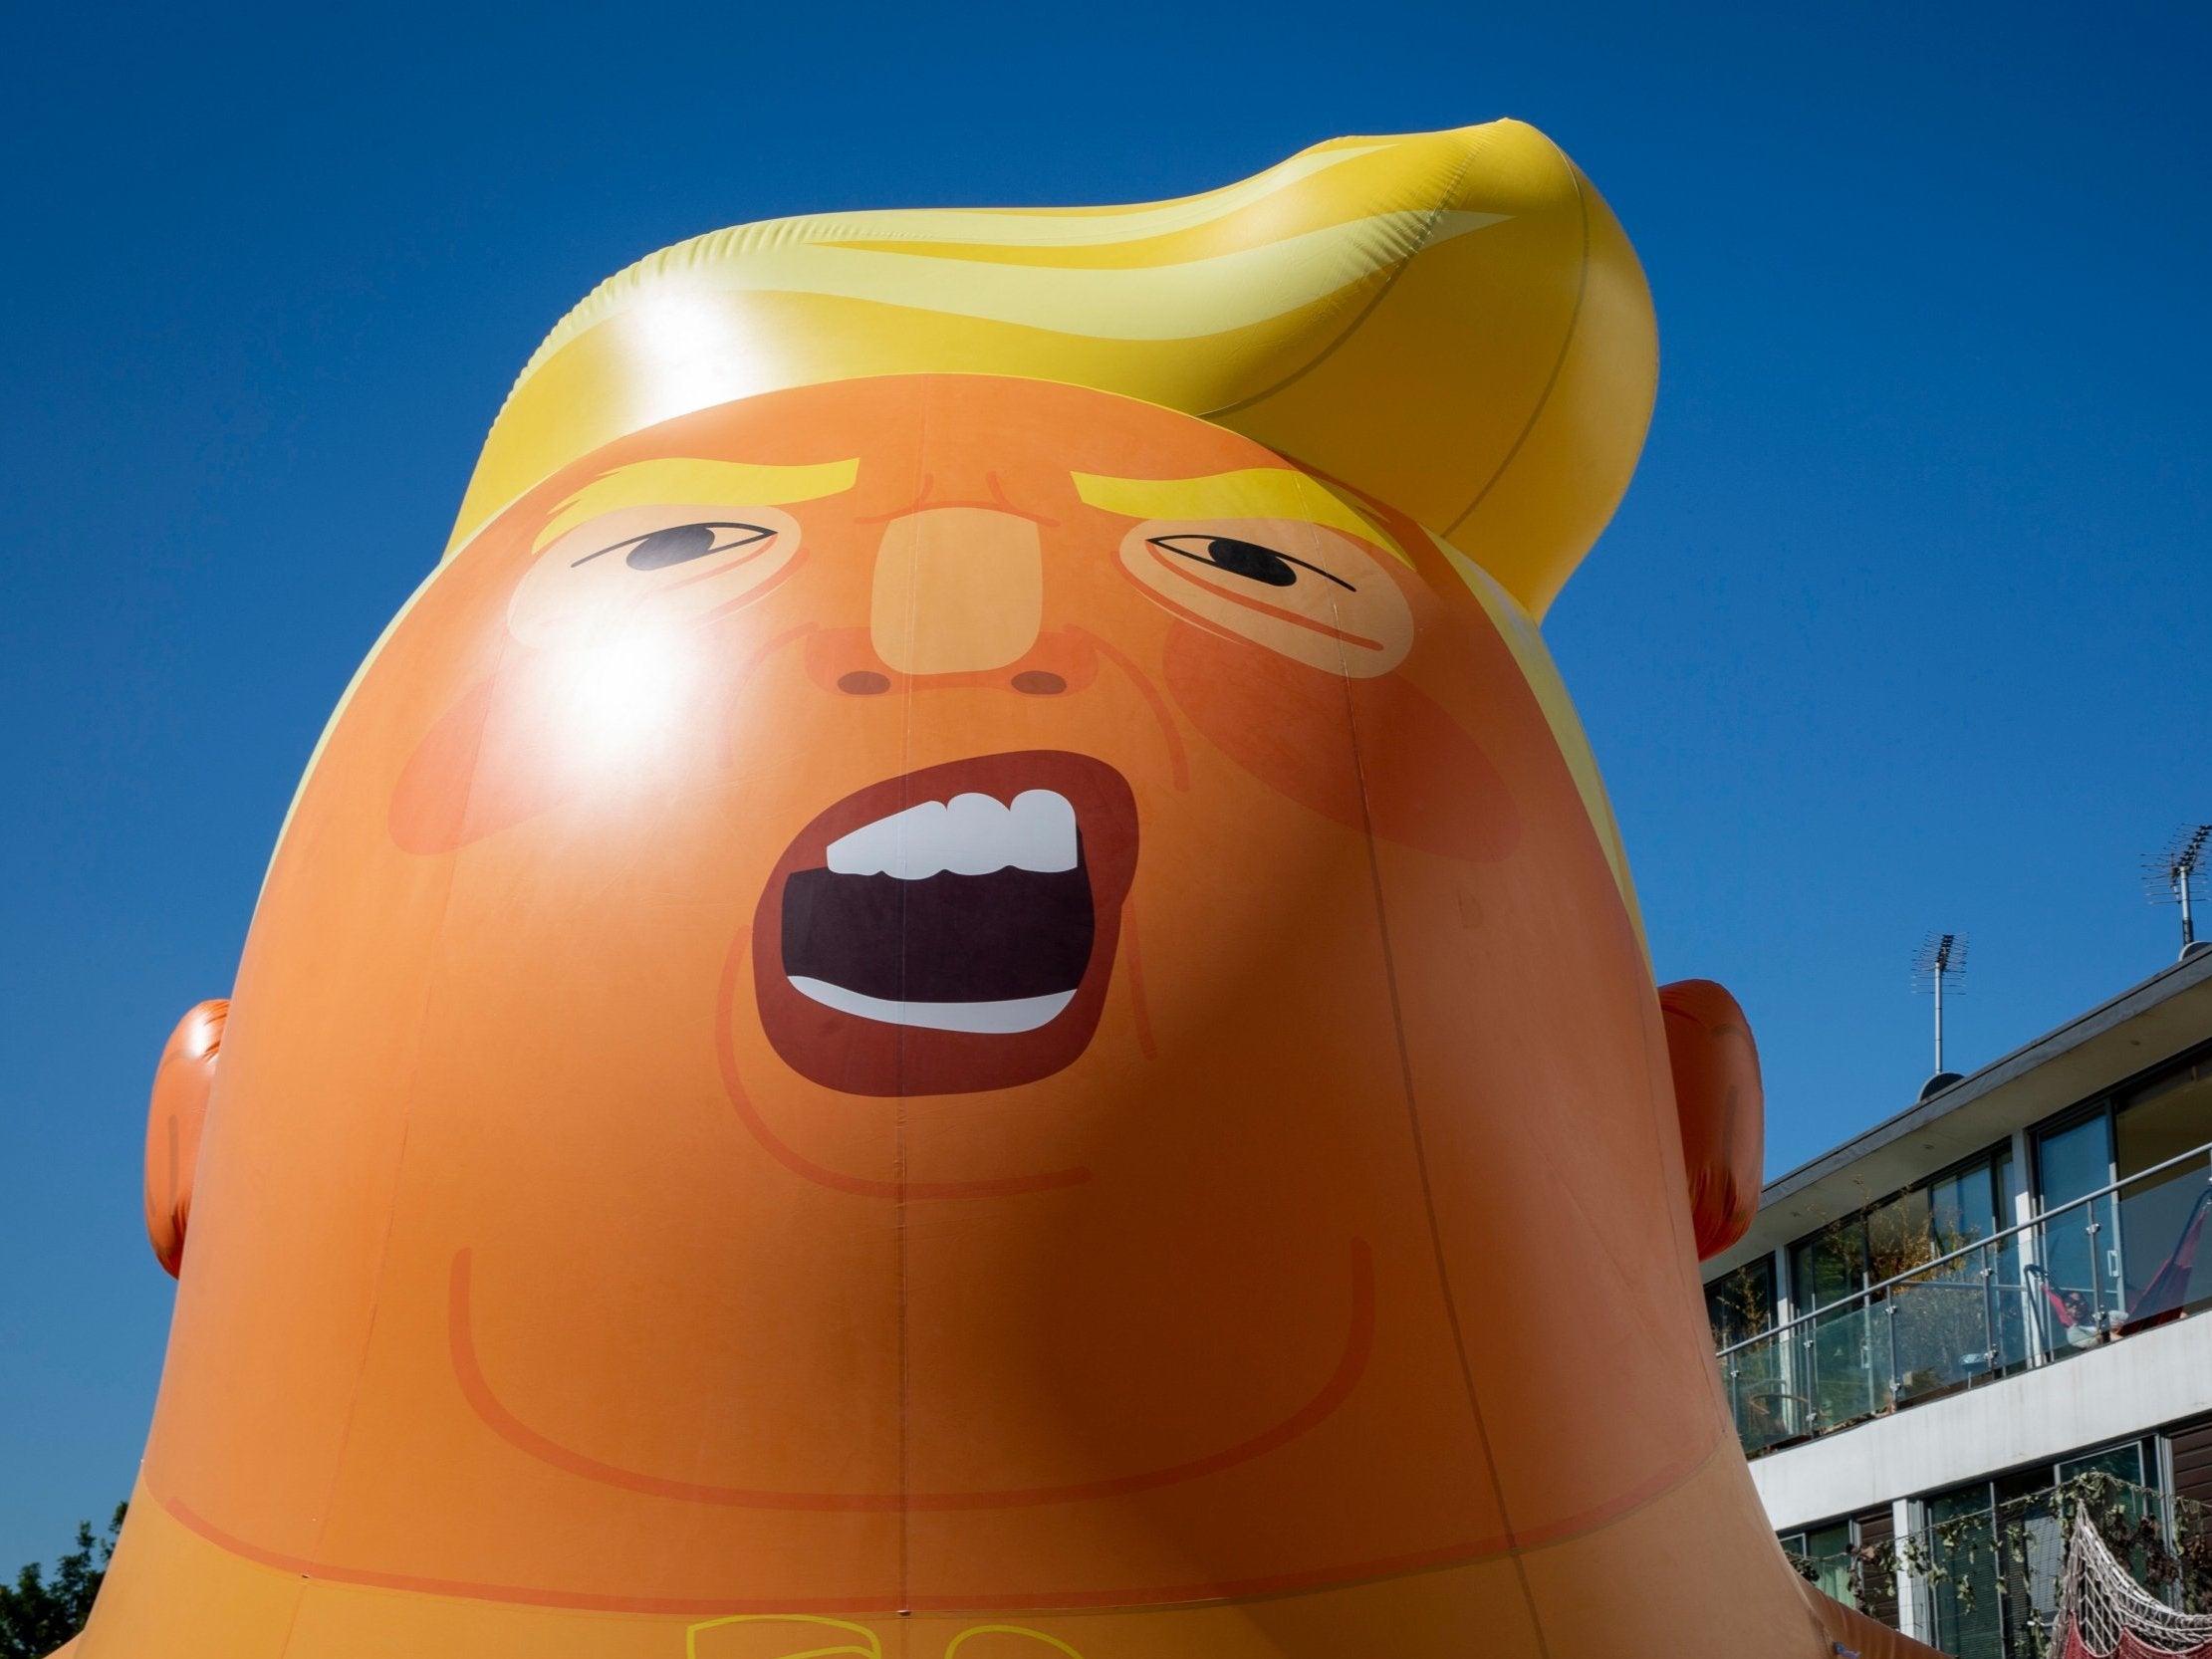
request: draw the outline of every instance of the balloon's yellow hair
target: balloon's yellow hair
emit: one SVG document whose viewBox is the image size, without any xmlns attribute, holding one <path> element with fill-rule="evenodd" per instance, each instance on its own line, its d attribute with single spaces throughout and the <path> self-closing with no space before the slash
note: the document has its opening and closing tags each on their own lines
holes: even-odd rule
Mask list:
<svg viewBox="0 0 2212 1659">
<path fill-rule="evenodd" d="M 1618 503 L 1648 423 L 1657 356 L 1648 293 L 1633 253 L 1605 205 L 1556 146 L 1527 124 L 1502 121 L 1432 134 L 1341 139 L 1315 146 L 1244 182 L 1180 201 L 1121 208 L 859 212 L 784 220 L 714 232 L 654 254 L 604 284 L 557 327 L 526 367 L 493 429 L 463 504 L 451 548 L 538 481 L 586 452 L 663 419 L 761 392 L 845 378 L 911 372 L 988 372 L 1077 383 L 1178 409 L 1249 435 L 1310 469 L 1404 512 L 1481 567 L 1530 614 L 1540 616 Z"/>
<path fill-rule="evenodd" d="M 858 212 L 773 221 L 715 232 L 657 252 L 604 283 L 556 327 L 523 370 L 491 432 L 464 499 L 447 557 L 510 502 L 580 456 L 661 420 L 762 392 L 847 378 L 917 372 L 993 373 L 1074 383 L 1174 408 L 1249 435 L 1333 483 L 1406 513 L 1433 537 L 1504 635 L 1553 729 L 1640 938 L 1641 921 L 1615 822 L 1584 734 L 1536 624 L 1619 503 L 1648 425 L 1657 366 L 1648 287 L 1620 226 L 1578 169 L 1536 128 L 1505 120 L 1435 133 L 1330 140 L 1240 183 L 1186 199 L 1134 207 Z"/>
</svg>

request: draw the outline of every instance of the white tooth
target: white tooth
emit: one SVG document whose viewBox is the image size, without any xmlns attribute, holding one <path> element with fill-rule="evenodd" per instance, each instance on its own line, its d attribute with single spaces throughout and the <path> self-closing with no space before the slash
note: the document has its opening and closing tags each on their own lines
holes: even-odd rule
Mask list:
<svg viewBox="0 0 2212 1659">
<path fill-rule="evenodd" d="M 869 875 L 889 873 L 905 880 L 936 873 L 941 864 L 917 869 L 918 848 L 933 838 L 928 831 L 947 810 L 940 802 L 924 802 L 866 825 L 832 842 L 827 850 L 828 868 L 839 874 Z"/>
<path fill-rule="evenodd" d="M 895 1001 L 870 997 L 819 979 L 789 975 L 789 983 L 808 998 L 845 1013 L 882 1023 L 953 1032 L 984 1034 L 1010 1034 L 1036 1030 L 1058 1016 L 1073 1001 L 1075 991 L 1002 1001 L 933 1003 Z"/>
<path fill-rule="evenodd" d="M 1077 821 L 1073 806 L 1056 791 L 1029 790 L 1017 796 L 1010 811 L 1012 832 L 1007 860 L 1022 869 L 1043 872 L 1072 871 L 1078 864 Z"/>
<path fill-rule="evenodd" d="M 932 848 L 938 868 L 962 875 L 985 874 L 1004 867 L 1010 861 L 1005 851 L 1008 809 L 996 800 L 983 794 L 968 793 L 953 797 L 940 821 L 940 834 Z"/>
<path fill-rule="evenodd" d="M 1042 872 L 1072 871 L 1079 862 L 1076 818 L 1072 805 L 1055 791 L 1031 790 L 1018 795 L 1011 808 L 982 793 L 960 794 L 947 803 L 925 802 L 872 822 L 830 843 L 826 862 L 833 873 L 860 875 L 889 874 L 901 879 L 921 879 L 945 871 L 966 875 L 985 874 L 1010 866 Z"/>
</svg>

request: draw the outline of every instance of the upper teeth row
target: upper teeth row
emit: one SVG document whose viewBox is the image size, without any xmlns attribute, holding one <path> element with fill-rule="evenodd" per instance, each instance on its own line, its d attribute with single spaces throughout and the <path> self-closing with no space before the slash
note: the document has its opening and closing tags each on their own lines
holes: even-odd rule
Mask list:
<svg viewBox="0 0 2212 1659">
<path fill-rule="evenodd" d="M 947 871 L 965 875 L 984 874 L 1010 866 L 1040 872 L 1072 871 L 1079 861 L 1075 810 L 1063 796 L 1047 789 L 1021 792 L 1009 806 L 983 793 L 960 794 L 947 802 L 925 802 L 867 824 L 829 843 L 827 865 L 833 873 L 859 875 L 889 874 L 900 879 L 920 879 Z"/>
</svg>

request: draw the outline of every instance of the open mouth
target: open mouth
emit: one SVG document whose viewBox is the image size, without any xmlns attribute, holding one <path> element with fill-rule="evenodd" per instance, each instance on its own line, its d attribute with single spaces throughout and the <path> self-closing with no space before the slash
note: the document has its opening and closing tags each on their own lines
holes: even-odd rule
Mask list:
<svg viewBox="0 0 2212 1659">
<path fill-rule="evenodd" d="M 753 929 L 756 995 L 765 1033 L 781 1058 L 810 1079 L 845 1091 L 875 1095 L 969 1092 L 1011 1086 L 1057 1072 L 1082 1053 L 1095 1029 L 1111 970 L 1120 908 L 1135 864 L 1136 823 L 1132 793 L 1117 772 L 1098 760 L 1066 752 L 1030 751 L 953 762 L 868 786 L 823 812 L 792 841 L 763 894 Z"/>
</svg>

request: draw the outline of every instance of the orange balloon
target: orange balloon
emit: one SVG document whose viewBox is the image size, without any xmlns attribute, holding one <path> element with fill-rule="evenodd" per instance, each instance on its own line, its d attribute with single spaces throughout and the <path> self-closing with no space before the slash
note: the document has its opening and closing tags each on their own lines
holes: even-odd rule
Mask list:
<svg viewBox="0 0 2212 1659">
<path fill-rule="evenodd" d="M 242 961 L 195 1169 L 149 1185 L 149 1227 L 173 1268 L 189 1194 L 190 1244 L 143 1480 L 83 1654 L 957 1659 L 1830 1653 L 1834 1637 L 1769 1533 L 1718 1394 L 1696 1265 L 1757 1193 L 1757 1059 L 1718 987 L 1656 994 L 1610 834 L 1526 617 L 1440 537 L 1384 500 L 1227 425 L 1095 386 L 999 372 L 846 374 L 712 402 L 574 453 L 486 518 L 402 614 L 353 688 L 293 809 Z M 190 1117 L 166 1062 L 154 1113 Z"/>
</svg>

